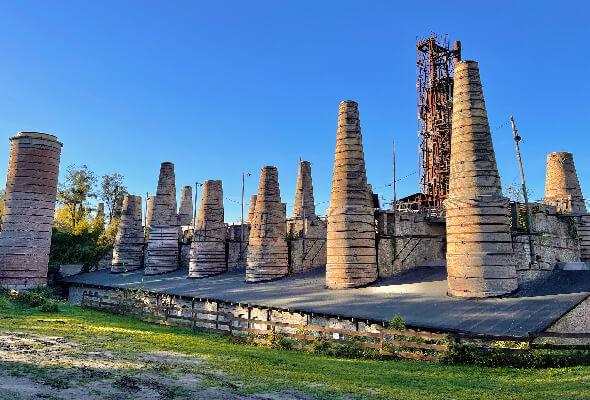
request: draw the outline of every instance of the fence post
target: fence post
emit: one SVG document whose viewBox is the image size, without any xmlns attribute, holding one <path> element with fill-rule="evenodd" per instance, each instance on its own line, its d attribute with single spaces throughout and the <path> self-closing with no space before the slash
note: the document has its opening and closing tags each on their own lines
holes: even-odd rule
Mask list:
<svg viewBox="0 0 590 400">
<path fill-rule="evenodd" d="M 218 326 L 219 316 L 219 301 L 217 301 L 216 304 L 215 325 L 215 329 L 218 330 L 219 330 L 219 324 Z"/>
<path fill-rule="evenodd" d="M 195 300 L 193 297 L 191 304 L 191 314 L 192 326 L 192 330 L 193 332 L 196 331 L 196 319 L 195 304 Z"/>
</svg>

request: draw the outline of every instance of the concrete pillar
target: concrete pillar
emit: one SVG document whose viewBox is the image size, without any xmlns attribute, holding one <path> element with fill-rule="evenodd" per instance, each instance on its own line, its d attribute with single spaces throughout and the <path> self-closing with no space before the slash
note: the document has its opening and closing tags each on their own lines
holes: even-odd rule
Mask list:
<svg viewBox="0 0 590 400">
<path fill-rule="evenodd" d="M 113 255 L 111 267 L 111 272 L 116 273 L 134 270 L 142 267 L 144 239 L 144 235 L 142 227 L 142 201 L 141 196 L 126 194 L 123 200 L 121 216 L 113 250 Z"/>
<path fill-rule="evenodd" d="M 454 83 L 449 194 L 444 204 L 446 210 L 448 295 L 459 297 L 487 297 L 507 294 L 517 289 L 517 277 L 511 242 L 508 200 L 502 195 L 500 178 L 497 168 L 477 61 L 464 61 L 456 64 Z"/>
<path fill-rule="evenodd" d="M 286 238 L 286 221 L 284 207 L 281 202 L 277 168 L 273 166 L 267 166 L 262 169 L 254 214 L 251 221 L 251 229 L 249 237 L 246 274 L 246 281 L 251 283 L 271 280 L 280 278 L 288 274 L 288 250 Z"/>
<path fill-rule="evenodd" d="M 295 196 L 295 200 L 293 210 L 293 218 L 301 218 L 314 219 L 316 218 L 311 171 L 311 163 L 308 161 L 300 161 L 299 164 Z"/>
<path fill-rule="evenodd" d="M 254 213 L 256 204 L 257 196 L 258 195 L 251 195 L 248 209 L 247 222 L 250 223 L 251 223 Z"/>
<path fill-rule="evenodd" d="M 334 169 L 330 206 L 328 210 L 326 283 L 328 288 L 334 289 L 360 287 L 375 281 L 378 275 L 376 258 L 374 213 L 369 201 L 370 197 L 368 191 L 358 107 L 356 102 L 348 100 L 340 103 L 339 110 Z"/>
<path fill-rule="evenodd" d="M 0 286 L 20 289 L 33 287 L 47 284 L 47 275 L 52 229 L 56 198 L 60 159 L 62 145 L 54 135 L 32 132 L 20 132 L 10 139 L 11 143 L 5 194 L 5 205 L 0 234 Z"/>
<path fill-rule="evenodd" d="M 187 226 L 192 225 L 193 211 L 192 186 L 183 186 L 181 193 L 181 199 L 179 211 L 178 216 L 179 221 L 179 225 L 183 226 Z"/>
<path fill-rule="evenodd" d="M 555 206 L 559 212 L 578 213 L 586 213 L 587 211 L 583 197 L 574 162 L 572 153 L 566 152 L 555 152 L 547 155 L 546 183 L 543 203 Z"/>
<path fill-rule="evenodd" d="M 152 218 L 146 252 L 146 262 L 144 274 L 149 275 L 159 274 L 173 271 L 177 269 L 179 265 L 179 238 L 180 230 L 178 224 L 175 178 L 174 168 L 174 164 L 170 162 L 163 162 L 161 166 L 157 190 L 154 202 Z"/>
<path fill-rule="evenodd" d="M 191 245 L 189 260 L 189 272 L 188 276 L 192 278 L 201 278 L 219 274 L 227 271 L 227 266 L 225 256 L 226 228 L 224 221 L 223 192 L 221 180 L 208 180 L 203 183 L 203 188 L 201 202 Z"/>
</svg>

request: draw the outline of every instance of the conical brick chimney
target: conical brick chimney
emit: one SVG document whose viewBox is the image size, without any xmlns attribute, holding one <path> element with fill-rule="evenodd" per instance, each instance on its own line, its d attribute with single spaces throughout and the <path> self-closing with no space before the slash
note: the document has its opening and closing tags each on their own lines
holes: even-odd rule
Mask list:
<svg viewBox="0 0 590 400">
<path fill-rule="evenodd" d="M 547 155 L 546 185 L 543 203 L 555 206 L 559 212 L 578 213 L 585 214 L 587 211 L 575 167 L 572 153 L 566 152 L 555 152 Z"/>
<path fill-rule="evenodd" d="M 223 192 L 221 180 L 208 180 L 204 182 L 201 203 L 198 215 L 191 245 L 189 263 L 189 277 L 194 278 L 201 278 L 219 274 L 227 271 L 227 267 L 225 255 L 226 228 L 224 221 Z"/>
<path fill-rule="evenodd" d="M 311 170 L 311 163 L 308 161 L 300 161 L 299 165 L 296 190 L 295 195 L 295 200 L 293 210 L 293 217 L 298 218 L 315 219 L 316 217 Z"/>
<path fill-rule="evenodd" d="M 10 139 L 11 144 L 7 175 L 4 205 L 0 235 L 0 286 L 21 289 L 46 285 L 53 222 L 55 207 L 61 150 L 62 145 L 55 136 L 43 133 L 31 132 L 20 132 Z"/>
<path fill-rule="evenodd" d="M 149 237 L 146 252 L 146 262 L 144 274 L 149 275 L 159 274 L 173 271 L 177 269 L 179 265 L 179 229 L 177 212 L 175 176 L 174 169 L 174 164 L 170 162 L 163 162 L 161 165 L 157 191 L 154 201 L 153 211 L 151 224 L 149 228 Z"/>
<path fill-rule="evenodd" d="M 458 297 L 486 297 L 504 295 L 517 289 L 517 277 L 511 242 L 508 200 L 502 195 L 500 179 L 497 168 L 477 61 L 464 61 L 456 64 L 454 83 L 449 192 L 448 198 L 444 203 L 446 212 L 448 291 L 450 295 Z"/>
<path fill-rule="evenodd" d="M 114 246 L 111 268 L 111 272 L 116 273 L 131 271 L 142 267 L 144 239 L 144 234 L 142 224 L 142 200 L 140 196 L 126 194 L 123 200 L 122 211 Z"/>
<path fill-rule="evenodd" d="M 183 226 L 187 226 L 192 225 L 193 211 L 192 186 L 183 186 L 181 193 L 181 201 L 179 210 L 178 215 L 179 225 Z"/>
<path fill-rule="evenodd" d="M 328 212 L 326 286 L 333 289 L 360 287 L 375 281 L 378 277 L 375 242 L 375 226 L 374 213 L 371 207 L 366 175 L 358 106 L 356 102 L 348 100 L 340 102 L 333 178 L 330 205 Z"/>
<path fill-rule="evenodd" d="M 250 223 L 251 223 L 254 213 L 256 204 L 257 196 L 258 195 L 251 195 L 248 209 L 247 222 Z"/>
<path fill-rule="evenodd" d="M 246 281 L 252 283 L 277 279 L 288 275 L 288 249 L 286 239 L 286 223 L 284 207 L 281 201 L 277 168 L 273 166 L 267 166 L 262 169 L 254 214 L 251 221 L 251 229 L 249 237 L 246 274 Z"/>
</svg>

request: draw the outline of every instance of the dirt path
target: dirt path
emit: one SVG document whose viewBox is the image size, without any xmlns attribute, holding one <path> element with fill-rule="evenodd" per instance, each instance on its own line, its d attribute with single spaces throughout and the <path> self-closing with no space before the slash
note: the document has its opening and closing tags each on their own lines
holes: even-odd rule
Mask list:
<svg viewBox="0 0 590 400">
<path fill-rule="evenodd" d="M 267 399 L 297 399 L 308 400 L 312 397 L 292 392 L 278 392 L 249 395 L 240 394 L 240 386 L 222 374 L 207 367 L 204 359 L 171 352 L 121 354 L 105 351 L 90 351 L 66 338 L 39 336 L 22 333 L 0 333 L 0 399 L 18 400 L 23 399 L 97 399 L 234 399 L 240 400 Z"/>
</svg>

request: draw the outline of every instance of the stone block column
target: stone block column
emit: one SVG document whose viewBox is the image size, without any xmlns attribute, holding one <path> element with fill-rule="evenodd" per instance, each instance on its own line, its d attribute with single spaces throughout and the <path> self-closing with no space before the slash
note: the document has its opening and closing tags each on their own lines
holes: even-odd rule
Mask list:
<svg viewBox="0 0 590 400">
<path fill-rule="evenodd" d="M 449 295 L 459 297 L 486 297 L 504 295 L 517 289 L 517 277 L 511 239 L 508 200 L 502 195 L 500 178 L 497 168 L 477 61 L 464 61 L 456 64 L 453 103 L 450 174 L 448 199 L 444 203 L 446 214 L 448 291 Z"/>
<path fill-rule="evenodd" d="M 559 212 L 578 213 L 586 213 L 587 211 L 583 197 L 574 162 L 572 153 L 566 152 L 555 152 L 547 155 L 546 183 L 543 203 L 555 206 Z"/>
<path fill-rule="evenodd" d="M 254 214 L 251 221 L 251 228 L 249 236 L 246 275 L 246 281 L 250 283 L 274 280 L 285 276 L 289 273 L 288 264 L 288 250 L 286 238 L 286 219 L 284 207 L 281 201 L 277 168 L 273 166 L 262 167 Z"/>
<path fill-rule="evenodd" d="M 111 267 L 111 272 L 116 273 L 125 272 L 138 269 L 142 267 L 143 256 L 144 236 L 142 225 L 142 200 L 140 196 L 125 194 L 123 201 L 121 216 L 113 250 L 113 255 Z"/>
<path fill-rule="evenodd" d="M 22 289 L 46 285 L 52 230 L 56 199 L 60 159 L 62 145 L 54 135 L 34 132 L 20 132 L 10 139 L 11 143 L 5 194 L 5 205 L 0 234 L 0 286 Z"/>
<path fill-rule="evenodd" d="M 300 161 L 299 165 L 293 210 L 293 217 L 298 218 L 315 219 L 316 217 L 311 170 L 311 163 L 308 161 Z"/>
<path fill-rule="evenodd" d="M 247 220 L 248 223 L 251 223 L 254 213 L 256 204 L 257 196 L 258 195 L 251 195 L 248 209 Z"/>
<path fill-rule="evenodd" d="M 149 235 L 146 252 L 146 262 L 144 274 L 149 275 L 159 274 L 173 271 L 177 269 L 179 265 L 179 239 L 180 231 L 178 223 L 174 164 L 170 162 L 163 162 L 161 166 L 157 191 L 154 200 L 152 219 L 149 231 Z"/>
<path fill-rule="evenodd" d="M 330 206 L 328 210 L 326 283 L 328 288 L 334 289 L 359 287 L 374 282 L 378 276 L 376 254 L 374 214 L 367 183 L 358 106 L 356 102 L 349 100 L 340 103 L 339 110 L 334 169 Z"/>
<path fill-rule="evenodd" d="M 179 221 L 179 225 L 183 226 L 187 226 L 192 225 L 193 213 L 194 208 L 193 207 L 192 190 L 192 186 L 183 186 L 181 193 L 181 201 L 178 216 Z"/>
<path fill-rule="evenodd" d="M 201 202 L 191 245 L 189 260 L 189 278 L 201 278 L 216 275 L 227 271 L 227 265 L 225 256 L 226 228 L 224 221 L 223 190 L 221 180 L 206 180 L 203 185 L 203 190 Z"/>
</svg>

